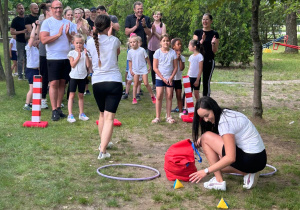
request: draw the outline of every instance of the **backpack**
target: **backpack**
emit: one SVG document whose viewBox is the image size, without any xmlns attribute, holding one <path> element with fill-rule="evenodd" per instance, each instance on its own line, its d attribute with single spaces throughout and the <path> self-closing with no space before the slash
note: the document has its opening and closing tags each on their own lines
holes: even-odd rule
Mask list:
<svg viewBox="0 0 300 210">
<path fill-rule="evenodd" d="M 173 181 L 177 179 L 181 180 L 182 181 L 189 181 L 189 175 L 197 171 L 197 169 L 195 165 L 195 160 L 194 151 L 198 154 L 199 158 L 198 162 L 201 163 L 202 159 L 199 153 L 194 144 L 195 143 L 192 143 L 190 139 L 185 139 L 174 144 L 168 149 L 165 155 L 165 158 L 164 169 L 168 180 Z"/>
</svg>

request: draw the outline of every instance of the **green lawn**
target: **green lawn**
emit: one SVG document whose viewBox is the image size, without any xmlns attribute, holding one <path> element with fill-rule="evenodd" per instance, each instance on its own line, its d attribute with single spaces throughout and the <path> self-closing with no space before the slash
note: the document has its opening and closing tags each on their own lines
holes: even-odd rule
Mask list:
<svg viewBox="0 0 300 210">
<path fill-rule="evenodd" d="M 300 80 L 300 55 L 283 54 L 281 48 L 277 51 L 263 55 L 264 66 L 263 71 L 263 96 L 264 113 L 263 120 L 253 120 L 264 139 L 268 155 L 268 163 L 275 166 L 279 171 L 273 176 L 260 178 L 257 187 L 252 190 L 242 190 L 242 177 L 226 175 L 224 177 L 227 182 L 227 192 L 208 191 L 203 188 L 203 183 L 195 184 L 183 182 L 184 188 L 177 190 L 172 189 L 173 183 L 167 180 L 163 169 L 164 155 L 170 145 L 182 139 L 191 138 L 191 124 L 184 123 L 179 120 L 177 114 L 172 115 L 178 122 L 172 126 L 163 121 L 160 125 L 151 125 L 151 121 L 155 116 L 155 109 L 144 86 L 144 95 L 137 105 L 133 106 L 130 100 L 121 101 L 116 117 L 123 125 L 114 129 L 112 140 L 114 147 L 108 151 L 112 154 L 111 159 L 102 161 L 97 160 L 99 141 L 98 129 L 95 122 L 98 118 L 99 113 L 93 96 L 85 96 L 85 112 L 90 118 L 88 122 L 79 121 L 77 99 L 75 101 L 73 112 L 77 123 L 70 124 L 65 119 L 57 122 L 51 122 L 51 110 L 42 110 L 42 120 L 49 123 L 48 128 L 25 128 L 21 125 L 26 121 L 30 121 L 31 113 L 22 109 L 28 88 L 28 82 L 15 80 L 16 95 L 12 97 L 7 97 L 5 82 L 0 82 L 0 105 L 1 109 L 0 126 L 0 209 L 141 209 L 215 209 L 219 201 L 223 197 L 232 209 L 300 209 L 299 198 L 300 165 L 299 161 L 300 127 L 300 83 L 291 82 L 291 80 Z M 251 117 L 253 86 L 253 66 L 245 69 L 216 69 L 213 75 L 212 96 L 223 106 L 238 110 Z M 161 172 L 162 176 L 152 181 L 136 182 L 126 182 L 103 178 L 95 172 L 98 167 L 113 163 L 131 163 L 147 165 L 156 168 Z M 116 168 L 104 170 L 104 173 L 116 176 L 130 177 L 151 175 L 151 172 L 140 170 Z M 125 70 L 126 51 L 122 50 L 119 60 L 120 68 L 123 74 Z M 203 164 L 197 164 L 198 169 L 208 166 L 207 160 L 203 157 Z M 233 83 L 228 85 L 220 82 L 244 82 L 245 84 Z M 268 85 L 265 81 L 283 81 Z M 162 108 L 162 116 L 165 116 L 165 108 Z M 67 108 L 62 109 L 67 114 Z M 2 44 L 0 50 L 2 56 Z M 66 105 L 66 99 L 62 102 Z"/>
</svg>

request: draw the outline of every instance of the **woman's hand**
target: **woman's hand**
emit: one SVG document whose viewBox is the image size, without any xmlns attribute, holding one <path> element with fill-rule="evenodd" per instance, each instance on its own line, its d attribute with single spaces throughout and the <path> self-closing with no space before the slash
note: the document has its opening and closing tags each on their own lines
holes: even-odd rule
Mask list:
<svg viewBox="0 0 300 210">
<path fill-rule="evenodd" d="M 196 182 L 197 183 L 203 178 L 207 175 L 204 171 L 205 170 L 202 170 L 198 171 L 194 173 L 190 174 L 189 178 L 190 177 L 189 181 L 193 182 L 192 183 Z"/>
<path fill-rule="evenodd" d="M 201 138 L 202 137 L 198 138 L 198 139 L 195 143 L 195 145 L 198 149 L 201 145 Z"/>
<path fill-rule="evenodd" d="M 204 31 L 203 32 L 202 39 L 200 40 L 200 44 L 203 44 L 204 40 L 205 42 L 206 36 L 206 35 Z"/>
<path fill-rule="evenodd" d="M 214 38 L 213 36 L 211 43 L 213 45 L 215 45 L 216 41 L 216 36 L 214 34 Z"/>
</svg>

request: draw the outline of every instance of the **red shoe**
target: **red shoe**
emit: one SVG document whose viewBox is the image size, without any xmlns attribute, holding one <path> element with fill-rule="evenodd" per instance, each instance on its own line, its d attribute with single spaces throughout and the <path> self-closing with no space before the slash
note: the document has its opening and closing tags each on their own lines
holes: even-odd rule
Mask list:
<svg viewBox="0 0 300 210">
<path fill-rule="evenodd" d="M 132 104 L 137 104 L 137 102 L 136 98 L 133 98 Z"/>
<path fill-rule="evenodd" d="M 152 98 L 151 96 L 152 103 L 155 104 L 156 103 L 156 99 L 154 95 Z"/>
</svg>

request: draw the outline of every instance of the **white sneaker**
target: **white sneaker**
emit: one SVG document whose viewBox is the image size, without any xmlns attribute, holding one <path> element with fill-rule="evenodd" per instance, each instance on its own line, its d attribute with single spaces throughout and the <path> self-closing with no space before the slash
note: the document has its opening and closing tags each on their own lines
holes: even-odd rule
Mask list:
<svg viewBox="0 0 300 210">
<path fill-rule="evenodd" d="M 215 177 L 212 178 L 207 182 L 204 183 L 204 187 L 207 189 L 212 189 L 226 191 L 226 181 L 220 182 L 217 181 Z"/>
<path fill-rule="evenodd" d="M 67 121 L 71 123 L 76 122 L 76 120 L 73 115 L 73 114 L 69 115 L 68 116 Z"/>
<path fill-rule="evenodd" d="M 111 142 L 109 142 L 106 148 L 110 148 L 113 147 L 113 143 Z M 101 147 L 101 143 L 99 146 L 99 151 Z"/>
<path fill-rule="evenodd" d="M 79 119 L 85 121 L 89 120 L 89 118 L 83 113 L 79 115 Z"/>
<path fill-rule="evenodd" d="M 42 99 L 41 102 L 41 108 L 44 109 L 48 109 L 47 100 L 46 99 Z"/>
<path fill-rule="evenodd" d="M 104 153 L 100 152 L 98 157 L 99 161 L 101 159 L 110 158 L 111 156 L 108 152 Z"/>
<path fill-rule="evenodd" d="M 259 173 L 250 173 L 244 176 L 244 183 L 243 188 L 248 189 L 250 189 L 256 186 L 257 182 L 258 181 Z"/>
<path fill-rule="evenodd" d="M 62 102 L 61 104 L 61 108 L 64 108 L 64 104 Z"/>
</svg>

